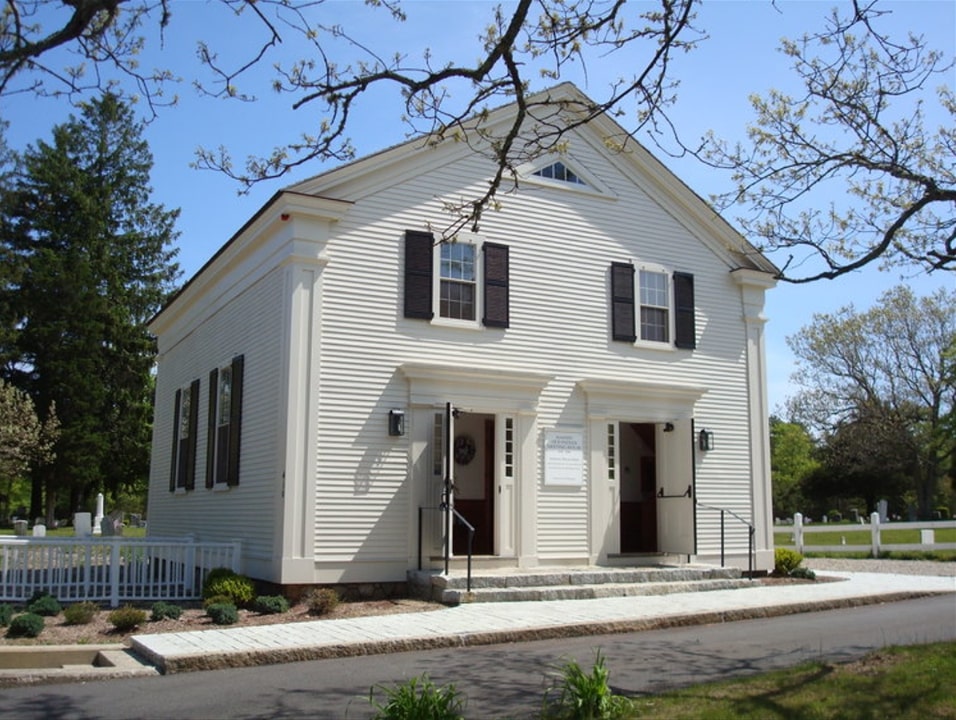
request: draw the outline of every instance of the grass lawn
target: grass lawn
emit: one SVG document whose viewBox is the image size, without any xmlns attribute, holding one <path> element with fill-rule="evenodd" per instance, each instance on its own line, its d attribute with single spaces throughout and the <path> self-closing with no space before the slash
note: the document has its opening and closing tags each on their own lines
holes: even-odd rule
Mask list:
<svg viewBox="0 0 956 720">
<path fill-rule="evenodd" d="M 851 524 L 845 524 L 846 531 L 832 532 L 814 532 L 812 528 L 804 528 L 804 542 L 806 547 L 817 545 L 839 545 L 844 537 L 848 546 L 864 546 L 869 547 L 871 543 L 871 532 L 869 528 Z M 880 536 L 882 544 L 908 544 L 919 545 L 921 540 L 920 531 L 915 529 L 888 529 L 883 527 Z M 956 542 L 956 528 L 943 528 L 934 530 L 935 543 L 951 543 Z M 792 546 L 792 531 L 778 531 L 773 534 L 776 547 Z"/>
<path fill-rule="evenodd" d="M 74 537 L 74 532 L 72 527 L 63 527 L 65 528 L 47 529 L 46 537 Z M 146 536 L 146 528 L 140 527 L 127 527 L 123 529 L 123 536 L 133 538 L 141 538 Z M 15 534 L 12 528 L 4 528 L 0 530 L 0 535 L 7 536 L 11 536 Z"/>
<path fill-rule="evenodd" d="M 956 643 L 942 643 L 932 645 L 882 649 L 857 661 L 841 665 L 816 662 L 747 679 L 701 685 L 665 694 L 635 698 L 627 718 L 682 718 L 753 720 L 794 719 L 820 720 L 837 719 L 852 720 L 956 718 Z"/>
</svg>

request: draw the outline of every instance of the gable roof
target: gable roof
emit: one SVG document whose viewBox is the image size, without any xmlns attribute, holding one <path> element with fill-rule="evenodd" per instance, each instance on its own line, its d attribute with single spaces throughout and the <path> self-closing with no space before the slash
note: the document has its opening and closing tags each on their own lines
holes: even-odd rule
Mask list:
<svg viewBox="0 0 956 720">
<path fill-rule="evenodd" d="M 331 169 L 278 191 L 180 288 L 149 322 L 150 327 L 175 303 L 199 284 L 207 285 L 213 280 L 206 275 L 238 246 L 250 243 L 292 206 L 336 218 L 352 200 L 347 185 L 386 186 L 408 176 L 410 169 L 427 169 L 430 164 L 447 162 L 457 156 L 474 152 L 468 143 L 425 136 L 403 142 Z M 692 231 L 696 237 L 727 263 L 729 270 L 744 270 L 778 277 L 780 270 L 706 202 L 606 113 L 602 113 L 577 129 L 578 134 L 603 154 L 623 172 L 639 182 L 640 188 Z M 547 101 L 560 105 L 560 111 L 550 107 L 546 121 L 553 125 L 559 112 L 572 116 L 588 111 L 594 104 L 574 84 L 567 82 L 529 96 L 526 103 L 533 107 Z M 461 128 L 466 132 L 480 126 L 484 130 L 493 130 L 513 120 L 516 104 L 512 103 L 476 116 Z M 608 139 L 628 137 L 625 147 L 619 150 L 608 150 Z M 529 122 L 540 122 L 532 113 Z M 527 164 L 537 169 L 544 165 Z M 545 166 L 554 161 L 545 159 Z"/>
<path fill-rule="evenodd" d="M 578 133 L 632 178 L 640 178 L 640 188 L 680 220 L 685 214 L 694 220 L 698 228 L 706 228 L 706 233 L 696 235 L 727 261 L 731 270 L 751 270 L 779 276 L 779 269 L 715 210 L 712 206 L 678 177 L 605 112 L 578 128 Z M 384 186 L 409 173 L 408 164 L 425 166 L 437 160 L 430 151 L 453 146 L 461 153 L 473 152 L 468 144 L 449 139 L 439 141 L 432 137 L 419 137 L 363 157 L 289 186 L 285 190 L 302 194 L 334 197 L 346 184 L 368 182 Z M 542 121 L 534 116 L 534 107 L 545 101 L 560 105 L 560 112 L 569 117 L 589 111 L 594 103 L 572 83 L 566 82 L 529 96 L 525 102 L 530 108 L 530 123 Z M 511 103 L 474 117 L 461 128 L 465 133 L 477 127 L 491 131 L 512 121 L 516 110 L 516 103 Z M 618 150 L 608 149 L 609 139 L 628 137 L 624 147 Z M 545 120 L 553 125 L 557 111 L 552 105 Z"/>
</svg>

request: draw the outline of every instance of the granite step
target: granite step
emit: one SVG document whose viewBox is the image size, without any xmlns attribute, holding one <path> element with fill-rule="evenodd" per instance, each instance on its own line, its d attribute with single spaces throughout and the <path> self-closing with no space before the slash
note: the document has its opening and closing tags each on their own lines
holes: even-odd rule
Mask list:
<svg viewBox="0 0 956 720">
<path fill-rule="evenodd" d="M 469 583 L 466 573 L 458 571 L 446 575 L 433 571 L 409 572 L 409 581 L 416 595 L 449 604 L 465 602 L 500 602 L 551 599 L 579 599 L 657 594 L 735 587 L 750 581 L 742 580 L 740 569 L 705 566 L 667 566 L 508 569 L 482 570 L 473 573 Z"/>
<path fill-rule="evenodd" d="M 584 584 L 508 587 L 473 587 L 470 593 L 465 588 L 444 589 L 434 599 L 446 604 L 511 602 L 555 600 L 590 599 L 664 595 L 669 594 L 734 589 L 750 585 L 752 581 L 744 578 L 688 581 Z"/>
</svg>

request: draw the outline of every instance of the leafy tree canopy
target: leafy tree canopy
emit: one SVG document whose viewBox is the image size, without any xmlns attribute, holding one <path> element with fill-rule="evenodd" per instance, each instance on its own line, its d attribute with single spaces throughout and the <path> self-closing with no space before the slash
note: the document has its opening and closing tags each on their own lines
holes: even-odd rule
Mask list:
<svg viewBox="0 0 956 720">
<path fill-rule="evenodd" d="M 829 449 L 829 464 L 872 476 L 877 469 L 896 470 L 910 477 L 921 515 L 929 517 L 941 479 L 946 474 L 956 441 L 945 421 L 953 411 L 956 393 L 949 354 L 956 339 L 956 292 L 941 291 L 918 299 L 909 287 L 901 286 L 885 292 L 876 306 L 862 313 L 849 305 L 836 313 L 815 315 L 812 323 L 787 340 L 799 363 L 794 378 L 803 389 L 791 402 L 791 414 L 823 437 Z"/>
<path fill-rule="evenodd" d="M 96 489 L 114 489 L 144 478 L 148 467 L 154 345 L 145 324 L 169 295 L 178 273 L 171 246 L 177 214 L 149 202 L 152 158 L 130 109 L 112 93 L 82 105 L 81 114 L 54 128 L 51 142 L 40 141 L 27 149 L 5 197 L 3 249 L 20 270 L 2 287 L 0 307 L 9 307 L 15 323 L 5 371 L 13 382 L 30 394 L 39 408 L 55 407 L 61 423 L 55 463 L 42 474 L 35 473 L 31 515 L 41 515 L 41 486 L 46 488 L 48 515 L 59 492 L 68 492 L 72 501 Z"/>
</svg>

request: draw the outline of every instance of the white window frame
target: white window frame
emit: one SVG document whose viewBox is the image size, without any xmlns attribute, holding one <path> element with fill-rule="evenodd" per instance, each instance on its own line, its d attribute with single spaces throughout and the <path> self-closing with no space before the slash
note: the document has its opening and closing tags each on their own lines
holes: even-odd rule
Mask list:
<svg viewBox="0 0 956 720">
<path fill-rule="evenodd" d="M 484 266 L 482 250 L 486 238 L 477 234 L 463 231 L 456 234 L 451 241 L 436 243 L 433 252 L 433 324 L 472 329 L 480 329 L 484 327 L 482 323 L 484 299 Z M 474 246 L 474 284 L 475 290 L 474 319 L 461 319 L 441 316 L 441 287 L 443 279 L 442 274 L 442 249 L 444 245 L 465 244 Z"/>
<path fill-rule="evenodd" d="M 584 169 L 584 164 L 578 161 L 571 152 L 552 153 L 521 165 L 516 169 L 522 182 L 543 187 L 555 188 L 582 194 L 613 200 L 617 199 L 615 195 L 610 188 Z M 560 162 L 579 179 L 581 183 L 570 182 L 558 179 L 544 177 L 534 174 L 558 162 Z"/>
<path fill-rule="evenodd" d="M 635 285 L 635 344 L 647 347 L 661 349 L 674 349 L 676 329 L 675 322 L 676 311 L 673 284 L 673 271 L 661 265 L 646 263 L 637 263 L 635 267 L 634 279 Z M 666 331 L 667 337 L 663 340 L 649 339 L 644 337 L 642 317 L 642 312 L 645 307 L 656 309 L 665 309 L 667 314 L 666 323 Z M 662 276 L 664 281 L 664 293 L 666 305 L 646 304 L 642 295 L 642 273 L 650 273 Z"/>
</svg>

